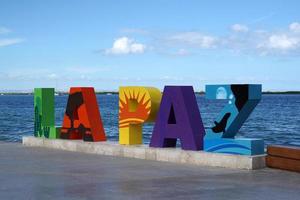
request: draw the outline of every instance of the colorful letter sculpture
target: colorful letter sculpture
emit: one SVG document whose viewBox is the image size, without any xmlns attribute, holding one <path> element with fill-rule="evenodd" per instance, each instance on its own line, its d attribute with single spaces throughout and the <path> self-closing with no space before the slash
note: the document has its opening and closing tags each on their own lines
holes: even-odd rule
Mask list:
<svg viewBox="0 0 300 200">
<path fill-rule="evenodd" d="M 182 149 L 187 150 L 203 150 L 203 139 L 205 132 L 201 117 L 194 92 L 193 87 L 191 86 L 165 86 L 159 112 L 157 117 L 152 136 L 150 146 L 153 147 L 176 147 L 177 139 L 180 139 Z"/>
<path fill-rule="evenodd" d="M 142 144 L 142 124 L 145 122 L 152 122 L 155 120 L 156 114 L 158 111 L 161 98 L 161 93 L 158 89 L 151 87 L 120 87 L 119 94 L 119 143 L 122 144 L 131 145 L 138 144 Z"/>
<path fill-rule="evenodd" d="M 259 139 L 252 139 L 240 138 L 234 139 L 239 129 L 249 116 L 253 110 L 259 102 L 261 98 L 261 85 L 257 85 L 249 84 L 245 85 L 238 84 L 234 85 L 206 85 L 206 98 L 211 99 L 228 99 L 228 102 L 214 123 L 214 126 L 210 129 L 206 130 L 206 134 L 204 142 L 204 150 L 210 152 L 215 152 L 237 154 L 251 155 L 264 154 L 264 144 L 263 140 Z"/>
<path fill-rule="evenodd" d="M 101 141 L 106 141 L 106 137 L 101 118 L 95 93 L 93 87 L 71 87 L 70 90 L 69 96 L 65 113 L 60 137 L 63 139 L 82 139 L 85 141 L 94 141 L 92 142 Z"/>
<path fill-rule="evenodd" d="M 120 87 L 119 94 L 119 144 L 130 145 L 142 144 L 142 132 L 144 123 L 151 122 L 155 122 L 150 144 L 149 146 L 159 148 L 172 147 L 176 147 L 178 138 L 182 149 L 198 151 L 203 150 L 209 152 L 248 155 L 255 155 L 264 154 L 264 141 L 261 139 L 235 137 L 239 130 L 261 99 L 261 85 L 247 84 L 235 84 L 231 85 L 206 85 L 206 97 L 209 99 L 226 99 L 228 102 L 214 122 L 212 128 L 205 129 L 202 121 L 200 112 L 192 86 L 165 86 L 163 96 L 157 88 L 149 87 Z M 62 125 L 61 128 L 55 126 L 54 93 L 54 88 L 36 88 L 34 91 L 34 109 L 35 113 L 34 128 L 34 135 L 38 137 L 72 139 L 81 139 L 94 142 L 99 141 L 106 141 L 106 137 L 94 89 L 91 87 L 71 87 Z M 271 155 L 269 159 L 272 165 L 273 155 Z"/>
<path fill-rule="evenodd" d="M 34 91 L 34 110 L 35 114 L 34 121 L 34 135 L 37 137 L 55 138 L 59 138 L 59 133 L 60 129 L 59 127 L 55 127 L 55 119 L 54 98 L 54 88 L 35 88 Z"/>
<path fill-rule="evenodd" d="M 284 146 L 272 145 L 267 147 L 267 151 L 266 164 L 269 167 L 273 168 L 277 168 L 291 171 L 300 172 L 300 147 L 290 146 Z"/>
</svg>

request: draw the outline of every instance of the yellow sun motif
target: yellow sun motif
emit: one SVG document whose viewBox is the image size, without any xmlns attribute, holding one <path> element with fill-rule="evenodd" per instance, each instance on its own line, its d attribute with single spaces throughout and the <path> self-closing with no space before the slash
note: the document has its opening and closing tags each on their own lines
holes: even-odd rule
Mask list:
<svg viewBox="0 0 300 200">
<path fill-rule="evenodd" d="M 119 94 L 119 121 L 120 143 L 127 144 L 132 143 L 141 142 L 142 128 L 142 124 L 145 122 L 151 122 L 155 120 L 155 117 L 158 110 L 161 98 L 161 93 L 158 89 L 150 87 L 140 87 L 134 86 L 136 87 L 120 87 Z M 136 137 L 141 138 L 137 140 Z M 134 141 L 136 142 L 130 142 L 130 140 Z M 129 139 L 134 137 L 135 139 Z"/>
</svg>

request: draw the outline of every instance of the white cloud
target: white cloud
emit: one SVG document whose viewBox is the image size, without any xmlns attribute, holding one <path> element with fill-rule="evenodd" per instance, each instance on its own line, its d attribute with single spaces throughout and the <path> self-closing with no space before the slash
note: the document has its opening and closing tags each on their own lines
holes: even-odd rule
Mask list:
<svg viewBox="0 0 300 200">
<path fill-rule="evenodd" d="M 23 39 L 17 38 L 13 38 L 9 39 L 0 39 L 0 47 L 8 46 L 20 43 L 24 41 Z"/>
<path fill-rule="evenodd" d="M 298 45 L 299 47 L 299 38 L 291 37 L 288 36 L 284 34 L 280 35 L 271 35 L 269 38 L 269 47 L 277 49 L 284 49 L 282 50 L 295 49 Z"/>
<path fill-rule="evenodd" d="M 147 34 L 150 32 L 144 29 L 134 28 L 124 28 L 126 29 L 122 29 L 121 32 L 125 33 L 140 34 L 142 35 Z"/>
<path fill-rule="evenodd" d="M 18 38 L 2 38 L 4 37 L 0 38 L 0 47 L 8 46 L 20 43 L 24 41 L 24 39 Z M 0 33 L 1 37 L 3 33 L 3 35 L 6 34 L 13 32 L 9 29 L 5 27 L 0 27 Z"/>
<path fill-rule="evenodd" d="M 58 75 L 54 73 L 52 73 L 48 75 L 48 78 L 54 80 L 58 78 Z"/>
<path fill-rule="evenodd" d="M 160 54 L 170 56 L 179 56 L 192 55 L 200 50 L 211 49 L 218 49 L 228 51 L 237 55 L 241 54 L 274 55 L 279 56 L 300 55 L 300 22 L 294 22 L 287 25 L 285 28 L 279 27 L 273 30 L 263 29 L 251 29 L 245 25 L 236 23 L 231 26 L 231 31 L 229 33 L 222 36 L 216 36 L 197 31 L 186 31 L 162 34 L 147 31 L 149 34 L 142 36 L 152 38 L 152 45 L 147 46 L 147 50 L 152 50 Z M 105 51 L 108 54 L 126 54 L 135 52 L 133 43 L 135 42 L 125 37 L 116 40 L 112 48 Z M 133 32 L 137 33 L 140 31 L 134 30 L 129 30 Z M 145 49 L 141 47 L 140 48 L 142 53 Z M 142 32 L 138 33 L 142 35 Z"/>
<path fill-rule="evenodd" d="M 189 51 L 185 49 L 179 49 L 178 51 L 173 54 L 179 56 L 184 56 L 189 55 Z"/>
<path fill-rule="evenodd" d="M 295 23 L 291 23 L 289 26 L 289 29 L 294 32 L 299 33 L 300 33 L 300 23 L 294 22 Z"/>
<path fill-rule="evenodd" d="M 216 46 L 217 40 L 215 37 L 207 35 L 197 32 L 182 32 L 177 34 L 169 36 L 167 40 L 168 40 L 169 43 L 178 44 L 194 46 L 200 48 L 209 49 L 207 48 L 212 48 Z"/>
<path fill-rule="evenodd" d="M 0 27 L 0 34 L 4 34 L 12 32 L 11 31 L 11 30 L 5 27 Z"/>
<path fill-rule="evenodd" d="M 299 47 L 300 45 L 300 38 L 298 37 L 293 36 L 289 36 L 285 34 L 273 34 L 268 37 L 266 41 L 258 45 L 258 48 L 263 49 L 269 49 L 286 51 L 295 49 Z"/>
<path fill-rule="evenodd" d="M 252 31 L 248 30 L 247 34 L 233 34 L 223 38 L 224 44 L 225 42 L 224 48 L 233 50 L 239 53 L 249 53 L 253 54 L 254 53 L 265 56 L 266 55 L 296 55 L 300 53 L 300 24 L 295 22 L 289 25 L 287 29 L 280 29 L 276 31 L 258 30 L 254 30 Z"/>
<path fill-rule="evenodd" d="M 145 44 L 135 42 L 133 39 L 129 39 L 128 37 L 123 37 L 116 39 L 113 44 L 113 47 L 104 51 L 107 54 L 112 54 L 116 55 L 121 54 L 137 54 L 144 53 L 145 49 L 146 49 L 146 45 L 143 45 Z"/>
<path fill-rule="evenodd" d="M 59 66 L 59 73 L 55 72 L 56 70 L 51 67 L 47 66 L 38 67 L 28 68 L 29 67 L 7 69 L 3 74 L 3 79 L 10 80 L 28 80 L 49 81 L 56 81 L 60 82 L 69 81 L 75 81 L 79 79 L 82 80 L 98 80 L 107 79 L 105 73 L 111 69 L 108 67 L 104 68 L 100 66 L 84 67 L 67 67 Z M 0 78 L 2 78 L 2 74 L 0 71 Z"/>
<path fill-rule="evenodd" d="M 110 71 L 110 68 L 106 67 L 88 67 L 76 66 L 72 66 L 74 67 L 69 67 L 65 68 L 65 71 L 69 73 L 85 74 L 87 75 L 96 74 L 102 72 Z"/>
<path fill-rule="evenodd" d="M 185 79 L 183 77 L 169 76 L 164 76 L 159 78 L 160 80 L 169 81 L 173 81 L 171 80 L 176 81 L 182 81 Z"/>
<path fill-rule="evenodd" d="M 248 32 L 249 30 L 249 28 L 245 25 L 239 24 L 235 24 L 231 26 L 231 30 L 235 31 L 236 32 Z"/>
</svg>

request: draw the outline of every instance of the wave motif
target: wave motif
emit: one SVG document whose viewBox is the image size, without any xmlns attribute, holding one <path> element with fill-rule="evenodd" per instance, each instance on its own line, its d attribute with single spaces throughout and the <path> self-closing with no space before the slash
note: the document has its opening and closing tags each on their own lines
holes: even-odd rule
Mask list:
<svg viewBox="0 0 300 200">
<path fill-rule="evenodd" d="M 212 147 L 211 147 L 208 149 L 205 150 L 208 152 L 214 152 L 219 151 L 217 152 L 222 153 L 239 154 L 244 154 L 241 152 L 250 151 L 250 149 L 249 147 L 238 144 L 232 143 L 227 143 L 225 144 L 216 145 Z M 235 149 L 234 151 L 231 149 Z M 230 149 L 232 150 L 227 150 Z"/>
</svg>

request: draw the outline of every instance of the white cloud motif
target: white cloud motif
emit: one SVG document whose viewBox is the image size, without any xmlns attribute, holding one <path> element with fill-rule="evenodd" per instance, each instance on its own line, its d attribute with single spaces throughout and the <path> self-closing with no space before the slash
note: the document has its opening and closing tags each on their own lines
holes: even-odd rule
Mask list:
<svg viewBox="0 0 300 200">
<path fill-rule="evenodd" d="M 105 54 L 112 54 L 116 55 L 123 54 L 137 54 L 144 53 L 146 47 L 147 46 L 141 43 L 137 43 L 132 39 L 127 38 L 129 37 L 122 37 L 117 39 L 116 39 L 113 44 L 113 47 L 109 49 L 105 50 Z"/>
<path fill-rule="evenodd" d="M 225 88 L 223 87 L 219 87 L 216 92 L 216 99 L 227 99 L 227 92 Z"/>
<path fill-rule="evenodd" d="M 239 24 L 235 24 L 231 26 L 231 29 L 236 32 L 248 32 L 249 30 L 249 28 L 245 25 Z"/>
</svg>

